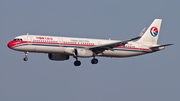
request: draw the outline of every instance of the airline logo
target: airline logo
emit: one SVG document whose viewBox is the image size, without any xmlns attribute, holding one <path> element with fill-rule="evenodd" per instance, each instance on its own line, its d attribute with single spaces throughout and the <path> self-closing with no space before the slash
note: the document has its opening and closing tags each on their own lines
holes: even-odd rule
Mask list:
<svg viewBox="0 0 180 101">
<path fill-rule="evenodd" d="M 158 34 L 158 28 L 154 26 L 154 28 L 153 26 L 150 30 L 151 35 L 154 37 L 156 37 Z"/>
</svg>

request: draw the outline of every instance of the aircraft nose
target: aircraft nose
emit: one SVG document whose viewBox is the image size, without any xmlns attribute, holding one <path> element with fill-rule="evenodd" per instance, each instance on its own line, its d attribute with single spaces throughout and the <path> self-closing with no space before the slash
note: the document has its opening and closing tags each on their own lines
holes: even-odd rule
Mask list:
<svg viewBox="0 0 180 101">
<path fill-rule="evenodd" d="M 11 41 L 6 45 L 10 48 L 11 48 L 16 45 L 15 44 L 13 41 Z"/>
</svg>

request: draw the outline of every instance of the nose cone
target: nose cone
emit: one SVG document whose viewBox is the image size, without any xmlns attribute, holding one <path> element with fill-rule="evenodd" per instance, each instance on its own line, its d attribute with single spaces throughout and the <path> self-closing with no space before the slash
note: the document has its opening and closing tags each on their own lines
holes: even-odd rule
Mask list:
<svg viewBox="0 0 180 101">
<path fill-rule="evenodd" d="M 14 41 L 10 41 L 7 45 L 8 47 L 12 49 L 16 44 Z"/>
</svg>

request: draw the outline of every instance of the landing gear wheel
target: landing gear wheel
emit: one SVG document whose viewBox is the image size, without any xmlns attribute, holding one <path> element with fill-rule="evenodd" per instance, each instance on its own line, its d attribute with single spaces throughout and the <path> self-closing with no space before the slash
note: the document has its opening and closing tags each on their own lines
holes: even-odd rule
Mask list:
<svg viewBox="0 0 180 101">
<path fill-rule="evenodd" d="M 22 60 L 27 61 L 28 61 L 28 58 L 26 57 Z"/>
<path fill-rule="evenodd" d="M 77 60 L 74 62 L 75 67 L 76 66 L 80 66 L 81 64 L 81 62 Z"/>
<path fill-rule="evenodd" d="M 92 65 L 93 64 L 97 64 L 98 63 L 98 59 L 94 58 L 91 60 Z"/>
</svg>

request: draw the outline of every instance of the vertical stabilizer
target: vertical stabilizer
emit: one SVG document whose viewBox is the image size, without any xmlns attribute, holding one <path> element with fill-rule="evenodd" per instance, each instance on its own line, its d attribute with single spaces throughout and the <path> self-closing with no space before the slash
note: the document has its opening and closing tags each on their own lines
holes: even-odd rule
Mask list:
<svg viewBox="0 0 180 101">
<path fill-rule="evenodd" d="M 144 34 L 138 41 L 139 42 L 149 42 L 153 44 L 157 44 L 158 38 L 160 31 L 160 30 L 162 19 L 155 19 L 149 27 Z"/>
</svg>

